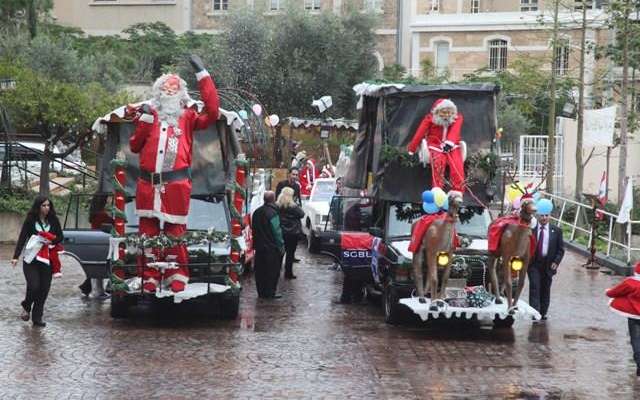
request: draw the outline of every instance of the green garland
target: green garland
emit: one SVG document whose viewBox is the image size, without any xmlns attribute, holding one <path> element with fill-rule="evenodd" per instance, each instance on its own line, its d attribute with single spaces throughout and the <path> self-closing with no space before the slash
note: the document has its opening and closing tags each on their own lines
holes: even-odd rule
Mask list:
<svg viewBox="0 0 640 400">
<path fill-rule="evenodd" d="M 399 162 L 400 165 L 404 167 L 414 167 L 420 165 L 420 163 L 417 154 L 410 155 L 403 149 L 393 146 L 386 144 L 382 146 L 381 153 L 380 157 L 382 162 L 387 163 L 395 161 Z"/>
<path fill-rule="evenodd" d="M 241 248 L 239 243 L 237 239 L 236 238 L 232 238 L 231 241 L 231 249 L 237 251 L 241 251 Z"/>
<path fill-rule="evenodd" d="M 232 201 L 231 203 L 230 201 L 229 209 L 230 208 L 231 217 L 236 219 L 240 222 L 242 221 L 242 217 L 239 212 L 236 208 Z"/>
<path fill-rule="evenodd" d="M 401 221 L 406 221 L 410 223 L 419 218 L 424 214 L 423 210 L 417 205 L 403 206 L 399 204 L 395 206 L 396 218 Z"/>
<path fill-rule="evenodd" d="M 241 289 L 241 285 L 239 281 L 238 282 L 234 282 L 228 275 L 225 278 L 225 283 L 226 285 L 231 287 L 232 290 L 239 290 Z"/>
<path fill-rule="evenodd" d="M 115 218 L 119 218 L 126 222 L 128 221 L 126 217 L 126 215 L 123 211 L 112 205 L 106 205 L 105 210 Z"/>
<path fill-rule="evenodd" d="M 243 160 L 235 158 L 234 163 L 237 167 L 246 167 L 249 165 L 249 161 L 247 160 Z"/>
<path fill-rule="evenodd" d="M 129 287 L 125 281 L 114 274 L 111 274 L 110 278 L 111 282 L 112 291 L 115 292 L 123 292 L 121 291 L 127 292 L 129 291 Z"/>
<path fill-rule="evenodd" d="M 176 237 L 168 236 L 163 233 L 157 236 L 149 237 L 144 234 L 132 233 L 126 235 L 125 245 L 140 248 L 159 248 L 163 249 L 183 245 L 206 244 L 210 242 L 217 243 L 223 243 L 229 241 L 229 236 L 226 232 L 214 231 L 209 232 L 203 231 L 188 232 L 184 235 L 180 237 Z"/>
<path fill-rule="evenodd" d="M 113 159 L 110 161 L 110 165 L 114 170 L 119 167 L 125 167 L 127 163 L 126 164 L 126 160 Z"/>
<path fill-rule="evenodd" d="M 120 193 L 124 194 L 126 193 L 125 189 L 119 181 L 115 177 L 112 177 L 112 182 L 113 190 Z"/>
</svg>

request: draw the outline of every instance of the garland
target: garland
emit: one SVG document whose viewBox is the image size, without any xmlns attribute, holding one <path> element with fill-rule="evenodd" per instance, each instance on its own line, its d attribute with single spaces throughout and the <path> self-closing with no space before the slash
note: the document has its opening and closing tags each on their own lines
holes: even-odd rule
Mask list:
<svg viewBox="0 0 640 400">
<path fill-rule="evenodd" d="M 160 235 L 151 237 L 144 234 L 132 233 L 125 235 L 126 238 L 124 243 L 129 247 L 146 248 L 157 248 L 164 249 L 182 245 L 206 244 L 210 242 L 217 243 L 224 243 L 228 241 L 229 236 L 226 232 L 212 231 L 198 231 L 188 232 L 179 237 L 172 237 L 160 232 Z"/>
<path fill-rule="evenodd" d="M 114 159 L 113 158 L 110 162 L 110 166 L 115 170 L 116 168 L 120 167 L 124 168 L 126 165 L 126 160 Z"/>
<path fill-rule="evenodd" d="M 116 218 L 120 218 L 124 223 L 128 222 L 126 215 L 123 211 L 112 205 L 107 205 L 105 208 L 106 211 L 113 216 L 114 220 Z"/>
<path fill-rule="evenodd" d="M 414 167 L 420 165 L 419 160 L 417 154 L 409 155 L 404 149 L 400 149 L 397 147 L 386 144 L 382 146 L 381 153 L 380 157 L 382 162 L 387 163 L 395 161 L 399 162 L 400 165 L 404 167 Z"/>
<path fill-rule="evenodd" d="M 406 221 L 410 223 L 422 216 L 424 214 L 423 209 L 416 205 L 403 206 L 399 204 L 394 207 L 396 207 L 396 218 L 400 221 Z"/>
</svg>

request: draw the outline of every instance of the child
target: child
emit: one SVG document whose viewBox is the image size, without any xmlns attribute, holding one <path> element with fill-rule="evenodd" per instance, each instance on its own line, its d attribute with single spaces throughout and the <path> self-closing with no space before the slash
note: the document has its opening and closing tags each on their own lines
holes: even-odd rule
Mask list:
<svg viewBox="0 0 640 400">
<path fill-rule="evenodd" d="M 607 290 L 606 295 L 612 298 L 609 303 L 611 310 L 628 318 L 628 324 L 631 344 L 633 351 L 634 360 L 637 366 L 636 375 L 640 379 L 640 261 L 634 266 L 634 275 L 624 280 L 616 286 Z"/>
</svg>

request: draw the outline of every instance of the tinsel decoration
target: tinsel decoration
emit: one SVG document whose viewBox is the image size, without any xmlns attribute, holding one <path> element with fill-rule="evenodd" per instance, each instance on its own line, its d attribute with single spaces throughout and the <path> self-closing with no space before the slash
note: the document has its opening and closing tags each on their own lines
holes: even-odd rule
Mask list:
<svg viewBox="0 0 640 400">
<path fill-rule="evenodd" d="M 474 286 L 465 288 L 467 295 L 467 301 L 470 307 L 479 307 L 479 308 L 488 306 L 493 302 L 494 296 L 489 293 L 483 286 Z"/>
<path fill-rule="evenodd" d="M 395 161 L 399 162 L 400 165 L 404 167 L 412 167 L 420 165 L 417 154 L 410 155 L 403 149 L 386 144 L 382 146 L 380 158 L 382 162 L 387 163 Z"/>
<path fill-rule="evenodd" d="M 180 245 L 206 244 L 210 242 L 215 243 L 224 243 L 228 241 L 229 237 L 227 233 L 218 231 L 190 231 L 179 237 L 174 237 L 161 233 L 159 235 L 150 237 L 144 234 L 132 233 L 126 235 L 125 243 L 127 247 L 146 248 L 168 249 Z"/>
<path fill-rule="evenodd" d="M 417 219 L 421 217 L 424 213 L 422 209 L 419 205 L 413 205 L 403 206 L 399 204 L 395 206 L 396 218 L 400 221 L 406 221 L 410 223 Z"/>
</svg>

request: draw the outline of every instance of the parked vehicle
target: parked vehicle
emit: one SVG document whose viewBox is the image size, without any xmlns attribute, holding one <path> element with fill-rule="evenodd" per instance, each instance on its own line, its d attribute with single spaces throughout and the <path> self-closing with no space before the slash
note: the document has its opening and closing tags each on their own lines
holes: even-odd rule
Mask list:
<svg viewBox="0 0 640 400">
<path fill-rule="evenodd" d="M 239 283 L 231 278 L 232 274 L 241 272 L 240 263 L 231 261 L 232 242 L 229 238 L 223 241 L 201 240 L 188 246 L 190 279 L 185 291 L 174 294 L 169 290 L 160 291 L 155 294 L 146 294 L 142 292 L 141 272 L 137 264 L 135 251 L 127 251 L 123 261 L 114 262 L 114 241 L 109 224 L 104 224 L 98 229 L 92 229 L 88 221 L 87 201 L 82 202 L 80 196 L 73 196 L 67 209 L 64 224 L 65 252 L 79 261 L 89 278 L 112 278 L 111 315 L 116 318 L 127 316 L 130 307 L 141 301 L 160 303 L 171 302 L 189 305 L 204 304 L 206 310 L 224 318 L 236 318 L 239 307 Z M 240 149 L 234 132 L 230 126 L 236 115 L 222 110 L 218 123 L 204 130 L 194 133 L 191 201 L 187 224 L 188 234 L 217 232 L 230 235 L 232 231 L 230 215 L 230 197 L 226 190 L 228 184 L 235 175 L 234 161 L 238 155 Z M 113 181 L 114 169 L 109 162 L 117 157 L 124 158 L 126 179 L 125 233 L 136 233 L 138 229 L 134 207 L 136 178 L 139 173 L 137 155 L 130 152 L 128 142 L 134 127 L 131 123 L 122 119 L 124 109 L 117 109 L 98 121 L 94 126 L 106 124 L 106 150 L 101 163 L 98 192 L 93 196 L 106 196 L 113 193 Z M 238 237 L 239 246 L 244 248 L 245 262 L 253 253 L 249 246 L 251 242 Z"/>
<path fill-rule="evenodd" d="M 310 195 L 307 201 L 303 199 L 302 208 L 305 213 L 302 224 L 302 228 L 303 232 L 307 238 L 307 242 L 308 250 L 312 253 L 316 253 L 320 250 L 318 239 L 318 232 L 323 231 L 328 218 L 330 205 L 332 199 L 336 191 L 336 178 L 316 178 Z"/>
<path fill-rule="evenodd" d="M 459 317 L 494 320 L 496 325 L 511 326 L 515 317 L 531 317 L 532 309 L 523 302 L 519 314 L 513 316 L 495 304 L 485 307 L 468 306 L 466 299 L 467 290 L 480 286 L 485 292 L 488 282 L 488 256 L 487 229 L 491 218 L 487 208 L 500 186 L 497 157 L 494 146 L 496 129 L 495 97 L 499 89 L 493 84 L 427 86 L 421 85 L 386 85 L 368 86 L 364 84 L 357 89 L 362 96 L 362 107 L 358 134 L 345 180 L 346 190 L 358 193 L 366 188 L 373 200 L 371 226 L 368 231 L 372 235 L 371 258 L 368 294 L 381 296 L 386 322 L 393 323 L 401 322 L 404 312 L 415 313 L 422 319 Z M 429 112 L 434 101 L 440 98 L 450 98 L 464 116 L 462 137 L 469 155 L 465 163 L 466 175 L 469 179 L 456 228 L 459 236 L 468 239 L 469 246 L 456 249 L 452 257 L 451 276 L 445 289 L 447 305 L 443 311 L 434 311 L 414 297 L 412 254 L 408 251 L 412 223 L 422 215 L 422 192 L 431 189 L 431 168 L 408 156 L 405 148 L 425 114 Z M 372 178 L 372 187 L 367 187 Z"/>
</svg>

